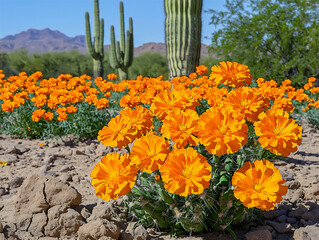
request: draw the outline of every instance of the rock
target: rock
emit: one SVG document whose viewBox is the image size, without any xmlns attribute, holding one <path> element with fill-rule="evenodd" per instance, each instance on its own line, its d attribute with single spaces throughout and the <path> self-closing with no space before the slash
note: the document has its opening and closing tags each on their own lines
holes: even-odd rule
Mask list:
<svg viewBox="0 0 319 240">
<path fill-rule="evenodd" d="M 290 217 L 301 218 L 303 214 L 307 212 L 308 210 L 308 208 L 301 204 L 300 204 L 298 208 L 295 210 L 291 211 L 288 215 L 288 217 Z"/>
<path fill-rule="evenodd" d="M 296 218 L 292 218 L 288 217 L 286 221 L 289 223 L 293 224 L 297 222 L 297 219 Z"/>
<path fill-rule="evenodd" d="M 69 183 L 58 181 L 57 179 L 53 178 L 49 178 L 45 185 L 46 200 L 51 205 L 49 206 L 62 205 L 64 204 L 72 207 L 76 206 L 80 204 L 82 200 L 82 197 L 80 193 L 75 189 L 68 184 Z"/>
<path fill-rule="evenodd" d="M 301 227 L 303 228 L 296 229 L 293 235 L 293 239 L 296 240 L 318 240 L 319 232 L 319 227 L 313 226 L 307 226 L 305 227 Z"/>
<path fill-rule="evenodd" d="M 88 219 L 91 215 L 91 214 L 87 208 L 83 207 L 81 211 L 81 216 L 86 219 Z"/>
<path fill-rule="evenodd" d="M 58 237 L 73 236 L 83 224 L 85 224 L 82 217 L 78 212 L 71 208 L 68 208 L 68 205 L 59 205 L 49 208 L 48 213 L 48 222 L 46 226 L 45 227 L 45 235 L 47 236 L 54 237 Z"/>
<path fill-rule="evenodd" d="M 63 175 L 62 175 L 58 178 L 63 182 L 68 182 L 72 181 L 72 176 L 69 174 L 65 174 Z"/>
<path fill-rule="evenodd" d="M 32 214 L 22 214 L 17 217 L 15 217 L 15 223 L 18 229 L 22 231 L 27 231 L 27 230 L 29 227 L 31 223 L 32 219 Z"/>
<path fill-rule="evenodd" d="M 74 153 L 76 155 L 88 155 L 86 153 L 80 150 L 75 150 Z"/>
<path fill-rule="evenodd" d="M 292 228 L 292 226 L 288 223 L 280 223 L 273 221 L 269 221 L 268 223 L 279 233 L 286 233 L 291 232 Z"/>
<path fill-rule="evenodd" d="M 10 188 L 17 188 L 21 186 L 24 180 L 24 178 L 22 177 L 16 177 L 12 179 L 9 184 Z"/>
<path fill-rule="evenodd" d="M 272 236 L 271 232 L 267 229 L 259 229 L 261 230 L 257 230 L 251 231 L 245 234 L 246 240 L 272 240 Z"/>
<path fill-rule="evenodd" d="M 10 165 L 19 161 L 17 156 L 12 154 L 6 154 L 1 156 L 0 157 L 0 161 L 7 162 L 8 165 Z"/>
<path fill-rule="evenodd" d="M 118 239 L 120 235 L 120 229 L 113 223 L 105 219 L 97 219 L 92 221 L 91 221 L 86 224 L 81 226 L 78 231 L 78 239 L 80 240 L 95 239 L 99 239 L 102 237 L 109 237 L 112 239 Z"/>
<path fill-rule="evenodd" d="M 39 213 L 49 208 L 49 205 L 45 198 L 44 191 L 46 179 L 42 177 L 36 176 L 38 175 L 34 175 L 32 176 L 27 178 L 23 183 L 17 192 L 14 205 L 16 210 L 16 213 L 22 214 L 27 213 L 25 214 Z"/>
<path fill-rule="evenodd" d="M 297 190 L 293 192 L 291 199 L 290 197 L 290 202 L 298 202 L 302 201 L 304 196 L 304 192 L 302 188 L 301 188 L 297 189 Z"/>
<path fill-rule="evenodd" d="M 136 222 L 129 222 L 126 228 L 125 232 L 126 232 L 132 235 L 133 236 L 134 235 L 134 231 Z"/>
<path fill-rule="evenodd" d="M 275 210 L 263 211 L 262 213 L 263 217 L 265 217 L 267 219 L 272 219 L 277 217 L 281 215 L 286 215 L 287 213 L 287 211 L 283 209 L 273 209 Z"/>
<path fill-rule="evenodd" d="M 305 195 L 305 199 L 308 200 L 315 200 L 313 199 L 319 200 L 319 185 L 317 184 L 312 186 L 310 188 L 306 188 L 304 189 Z M 317 182 L 318 184 L 319 179 L 317 177 Z"/>
<path fill-rule="evenodd" d="M 33 239 L 35 238 L 31 235 L 32 234 L 26 231 L 17 230 L 15 233 L 15 234 L 18 238 L 19 239 Z"/>
<path fill-rule="evenodd" d="M 91 221 L 97 219 L 104 219 L 111 220 L 111 219 L 116 217 L 116 214 L 113 207 L 111 202 L 105 202 L 104 204 L 100 204 L 96 205 L 93 209 L 92 214 L 89 218 L 88 221 Z"/>
<path fill-rule="evenodd" d="M 122 232 L 119 237 L 119 240 L 133 240 L 134 238 L 131 234 L 124 232 Z"/>
<path fill-rule="evenodd" d="M 70 165 L 72 166 L 64 165 L 66 166 L 62 166 L 59 172 L 68 172 L 74 169 L 74 166 Z"/>
<path fill-rule="evenodd" d="M 31 236 L 35 236 L 39 237 L 44 236 L 43 232 L 45 225 L 46 227 L 47 221 L 47 217 L 45 213 L 43 212 L 41 213 L 35 214 L 32 216 L 32 220 L 30 225 L 27 230 L 33 235 Z"/>
<path fill-rule="evenodd" d="M 288 182 L 288 189 L 296 190 L 296 189 L 300 188 L 301 185 L 299 181 L 296 180 Z"/>
<path fill-rule="evenodd" d="M 134 239 L 141 240 L 146 240 L 148 236 L 148 233 L 145 228 L 141 225 L 137 226 L 134 230 Z"/>
<path fill-rule="evenodd" d="M 281 223 L 285 223 L 288 217 L 286 215 L 282 215 L 278 217 L 277 216 L 276 221 L 277 221 Z"/>
<path fill-rule="evenodd" d="M 0 187 L 0 196 L 2 196 L 6 194 L 6 189 L 4 187 Z"/>
<path fill-rule="evenodd" d="M 19 149 L 12 145 L 7 145 L 6 153 L 7 152 L 9 154 L 21 154 L 21 153 L 20 149 Z"/>
<path fill-rule="evenodd" d="M 65 204 L 69 206 L 76 206 L 81 203 L 82 197 L 77 190 L 70 186 L 66 183 L 61 182 L 54 178 L 47 178 L 34 175 L 25 180 L 21 187 L 18 191 L 15 204 L 16 212 L 27 213 L 39 213 L 48 209 L 49 205 L 52 206 Z"/>
<path fill-rule="evenodd" d="M 54 161 L 55 157 L 53 154 L 49 154 L 49 155 L 45 157 L 43 161 L 45 164 L 49 164 Z"/>
<path fill-rule="evenodd" d="M 313 209 L 315 210 L 311 210 L 307 212 L 302 215 L 302 219 L 314 221 L 312 222 L 319 222 L 319 209 Z"/>
</svg>

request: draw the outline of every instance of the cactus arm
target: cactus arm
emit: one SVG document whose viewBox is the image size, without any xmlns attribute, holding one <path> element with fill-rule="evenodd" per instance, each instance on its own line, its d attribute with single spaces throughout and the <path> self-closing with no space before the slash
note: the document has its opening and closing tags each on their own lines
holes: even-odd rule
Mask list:
<svg viewBox="0 0 319 240">
<path fill-rule="evenodd" d="M 120 5 L 120 35 L 121 47 L 120 45 L 121 52 L 124 52 L 125 50 L 125 34 L 124 17 L 124 10 L 123 3 L 121 0 Z"/>
<path fill-rule="evenodd" d="M 133 22 L 131 17 L 129 20 L 129 30 L 127 32 L 127 39 L 125 51 L 124 60 L 124 65 L 128 67 L 129 66 L 132 64 L 133 60 L 134 51 L 133 36 Z"/>
<path fill-rule="evenodd" d="M 103 58 L 104 56 L 104 20 L 102 17 L 100 24 L 100 29 L 99 33 L 100 31 L 99 40 L 99 46 L 98 46 L 100 57 Z"/>
<path fill-rule="evenodd" d="M 112 24 L 111 29 L 111 43 L 109 51 L 110 57 L 109 55 L 110 64 L 112 68 L 117 68 L 119 67 L 119 63 L 117 59 L 116 49 L 115 38 L 114 30 L 114 26 Z"/>
<path fill-rule="evenodd" d="M 94 55 L 94 50 L 92 46 L 93 46 L 91 38 L 91 32 L 89 18 L 89 14 L 87 11 L 85 15 L 86 29 L 86 43 L 88 50 L 90 54 L 90 55 Z"/>
<path fill-rule="evenodd" d="M 133 42 L 133 21 L 131 17 L 129 20 L 129 30 L 126 32 L 127 36 L 125 37 L 124 14 L 124 10 L 123 3 L 121 0 L 120 5 L 120 41 L 115 42 L 114 26 L 111 26 L 111 44 L 109 52 L 110 56 L 110 63 L 112 68 L 117 68 L 120 76 L 120 80 L 127 79 L 128 75 L 128 67 L 132 64 L 133 60 L 134 47 Z"/>
<path fill-rule="evenodd" d="M 94 44 L 95 52 L 99 52 L 100 28 L 100 22 L 99 13 L 98 0 L 94 0 Z"/>
</svg>

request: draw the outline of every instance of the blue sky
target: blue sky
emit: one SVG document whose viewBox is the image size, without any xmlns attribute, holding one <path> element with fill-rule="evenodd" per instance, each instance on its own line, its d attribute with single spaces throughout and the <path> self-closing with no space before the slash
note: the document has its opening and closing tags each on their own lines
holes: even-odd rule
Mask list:
<svg viewBox="0 0 319 240">
<path fill-rule="evenodd" d="M 57 30 L 70 37 L 81 35 L 85 35 L 85 12 L 88 11 L 90 15 L 91 28 L 93 28 L 94 14 L 93 10 L 94 0 L 0 0 L 0 7 L 1 11 L 0 18 L 0 39 L 8 35 L 13 35 L 30 28 L 39 29 L 49 28 L 52 30 Z M 165 34 L 164 30 L 165 24 L 164 0 L 123 0 L 125 17 L 125 27 L 128 28 L 128 21 L 129 17 L 133 17 L 134 45 L 136 47 L 148 42 L 165 42 Z M 115 25 L 116 39 L 119 39 L 119 4 L 120 0 L 99 0 L 100 10 L 100 17 L 104 18 L 105 28 L 105 44 L 110 44 L 110 26 Z M 211 43 L 210 36 L 217 28 L 213 25 L 209 25 L 211 14 L 204 12 L 209 9 L 223 10 L 226 0 L 203 0 L 202 23 L 202 43 L 209 45 Z M 209 36 L 209 39 L 204 38 Z"/>
</svg>

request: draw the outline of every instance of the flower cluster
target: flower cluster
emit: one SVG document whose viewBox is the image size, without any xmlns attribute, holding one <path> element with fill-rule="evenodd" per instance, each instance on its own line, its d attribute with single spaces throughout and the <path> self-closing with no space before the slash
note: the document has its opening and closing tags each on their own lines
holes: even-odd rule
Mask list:
<svg viewBox="0 0 319 240">
<path fill-rule="evenodd" d="M 173 78 L 174 89 L 161 88 L 147 101 L 147 105 L 143 107 L 135 102 L 131 108 L 127 106 L 100 131 L 98 138 L 104 145 L 114 147 L 125 148 L 130 152 L 126 157 L 130 159 L 131 164 L 136 166 L 139 172 L 156 173 L 157 181 L 161 182 L 168 193 L 179 195 L 184 197 L 201 194 L 212 185 L 212 167 L 203 151 L 199 151 L 203 146 L 211 156 L 220 157 L 237 153 L 240 149 L 249 147 L 249 133 L 260 143 L 259 147 L 278 155 L 286 156 L 297 150 L 297 145 L 301 145 L 301 134 L 302 130 L 289 115 L 293 108 L 285 94 L 295 92 L 290 86 L 289 80 L 285 80 L 279 89 L 276 82 L 257 79 L 258 88 L 250 87 L 252 77 L 247 66 L 223 61 L 219 66 L 212 67 L 212 72 L 209 77 L 205 76 L 207 69 L 203 66 L 197 67 L 197 72 L 187 77 Z M 249 208 L 254 207 L 266 210 L 272 209 L 281 199 L 281 195 L 285 194 L 286 187 L 282 186 L 283 181 L 278 170 L 267 160 L 260 162 L 246 162 L 243 168 L 236 171 L 233 176 L 234 196 L 242 201 L 245 206 Z M 134 84 L 129 86 L 130 92 L 129 97 L 145 94 L 146 85 L 142 86 L 141 77 Z M 99 185 L 93 184 L 97 192 L 112 193 L 115 185 L 110 185 L 108 190 L 103 184 L 103 190 Z M 269 185 L 264 185 L 272 176 L 278 187 L 269 190 Z M 209 105 L 204 112 L 199 111 L 201 104 L 205 99 Z M 158 129 L 153 126 L 155 117 L 162 124 Z M 257 192 L 251 198 L 247 197 L 253 190 Z M 252 184 L 248 186 L 248 178 Z M 227 89 L 221 85 L 227 85 Z M 93 173 L 93 183 L 95 178 Z"/>
</svg>

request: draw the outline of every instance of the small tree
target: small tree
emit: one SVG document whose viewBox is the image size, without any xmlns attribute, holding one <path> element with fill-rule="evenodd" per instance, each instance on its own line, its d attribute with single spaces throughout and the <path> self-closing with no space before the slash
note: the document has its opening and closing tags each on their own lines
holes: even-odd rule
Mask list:
<svg viewBox="0 0 319 240">
<path fill-rule="evenodd" d="M 319 73 L 319 23 L 318 0 L 227 0 L 226 11 L 221 11 L 209 10 L 213 15 L 211 19 L 211 24 L 220 25 L 223 27 L 213 34 L 211 50 L 224 57 L 225 60 L 236 61 L 249 66 L 254 77 L 263 77 L 267 79 L 282 80 L 289 78 L 295 83 L 301 84 L 310 76 L 318 77 Z"/>
</svg>

